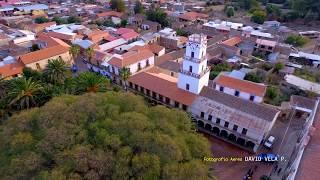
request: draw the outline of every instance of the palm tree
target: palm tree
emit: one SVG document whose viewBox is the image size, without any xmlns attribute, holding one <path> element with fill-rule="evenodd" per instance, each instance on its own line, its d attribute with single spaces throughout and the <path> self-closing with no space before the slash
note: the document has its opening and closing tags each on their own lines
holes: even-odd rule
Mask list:
<svg viewBox="0 0 320 180">
<path fill-rule="evenodd" d="M 8 82 L 10 82 L 4 79 L 6 78 L 0 78 L 0 99 L 5 96 L 6 93 L 8 88 Z"/>
<path fill-rule="evenodd" d="M 13 80 L 10 84 L 10 91 L 7 95 L 8 101 L 9 106 L 14 106 L 18 109 L 27 109 L 31 107 L 36 106 L 39 96 L 41 93 L 43 89 L 42 85 L 38 82 L 37 81 L 33 81 L 32 78 L 27 79 L 24 77 L 20 78 L 18 78 Z"/>
<path fill-rule="evenodd" d="M 76 80 L 75 83 L 78 93 L 91 92 L 95 93 L 98 92 L 102 92 L 106 91 L 109 84 L 109 81 L 105 77 L 100 75 L 100 74 L 89 72 L 84 72 L 79 75 Z"/>
<path fill-rule="evenodd" d="M 75 60 L 80 53 L 80 46 L 78 45 L 72 45 L 71 47 L 70 45 L 69 52 L 70 56 L 71 55 L 73 60 L 75 61 Z"/>
<path fill-rule="evenodd" d="M 88 48 L 88 50 L 87 48 L 85 52 L 88 59 L 91 64 L 91 61 L 94 56 L 94 49 L 91 47 Z"/>
<path fill-rule="evenodd" d="M 54 59 L 49 61 L 44 71 L 44 76 L 47 80 L 49 82 L 55 84 L 63 84 L 64 80 L 66 79 L 69 67 L 68 66 L 62 59 L 63 58 L 57 58 L 59 59 Z"/>
<path fill-rule="evenodd" d="M 124 82 L 124 87 L 126 91 L 127 89 L 127 81 L 129 78 L 131 74 L 130 69 L 125 67 L 123 67 L 120 72 L 120 76 L 121 78 Z"/>
</svg>

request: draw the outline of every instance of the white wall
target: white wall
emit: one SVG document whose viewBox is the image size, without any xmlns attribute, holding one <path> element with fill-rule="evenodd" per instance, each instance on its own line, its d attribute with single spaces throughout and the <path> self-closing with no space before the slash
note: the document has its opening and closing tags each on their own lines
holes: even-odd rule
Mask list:
<svg viewBox="0 0 320 180">
<path fill-rule="evenodd" d="M 249 100 L 250 100 L 250 98 L 251 94 L 241 91 L 239 91 L 239 95 L 238 97 L 242 99 Z M 237 90 L 228 87 L 224 87 L 224 88 L 223 92 L 230 95 L 235 96 L 235 91 Z M 263 97 L 259 96 L 253 95 L 254 97 L 254 101 L 252 102 L 261 103 L 262 103 L 263 99 Z M 220 91 L 220 85 L 218 84 L 216 84 L 216 88 L 214 88 L 218 91 Z"/>
<path fill-rule="evenodd" d="M 195 94 L 199 94 L 204 86 L 208 86 L 209 78 L 209 72 L 206 73 L 206 74 L 202 76 L 203 77 L 199 79 L 191 76 L 186 75 L 182 73 L 179 73 L 178 76 L 178 87 L 187 91 L 186 88 L 186 84 L 188 83 L 190 85 L 189 88 L 189 92 L 191 92 Z"/>
</svg>

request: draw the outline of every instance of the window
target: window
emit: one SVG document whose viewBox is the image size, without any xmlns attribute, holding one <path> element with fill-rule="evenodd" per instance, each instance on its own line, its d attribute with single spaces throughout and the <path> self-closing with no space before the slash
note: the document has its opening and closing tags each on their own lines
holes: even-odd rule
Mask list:
<svg viewBox="0 0 320 180">
<path fill-rule="evenodd" d="M 201 118 L 204 118 L 204 112 L 201 112 Z"/>
<path fill-rule="evenodd" d="M 174 72 L 170 72 L 170 75 L 173 76 L 174 76 Z"/>
<path fill-rule="evenodd" d="M 133 86 L 132 82 L 129 82 L 129 87 L 132 88 Z"/>
<path fill-rule="evenodd" d="M 186 90 L 189 90 L 190 86 L 189 84 L 186 84 Z"/>
<path fill-rule="evenodd" d="M 193 73 L 192 72 L 192 66 L 189 66 L 189 72 Z"/>
<path fill-rule="evenodd" d="M 194 52 L 191 52 L 191 57 L 194 58 Z"/>
<path fill-rule="evenodd" d="M 138 71 L 141 70 L 141 63 L 139 61 L 138 66 Z"/>
<path fill-rule="evenodd" d="M 149 96 L 150 96 L 150 90 L 148 89 L 146 89 L 146 95 Z"/>
<path fill-rule="evenodd" d="M 251 95 L 250 97 L 250 101 L 254 101 L 254 96 Z"/>
<path fill-rule="evenodd" d="M 112 73 L 115 73 L 115 69 L 112 65 Z"/>
<path fill-rule="evenodd" d="M 182 107 L 182 109 L 186 111 L 188 107 L 186 107 L 188 106 L 183 104 Z"/>
<path fill-rule="evenodd" d="M 239 97 L 237 96 L 239 96 L 239 91 L 235 91 L 235 96 Z"/>
<path fill-rule="evenodd" d="M 144 93 L 144 87 L 140 87 L 140 92 Z"/>
<path fill-rule="evenodd" d="M 135 90 L 138 90 L 138 85 L 135 84 Z"/>
<path fill-rule="evenodd" d="M 261 48 L 265 48 L 265 46 L 263 45 L 261 45 Z"/>
<path fill-rule="evenodd" d="M 212 119 L 212 115 L 209 115 L 208 118 L 209 121 L 213 120 Z"/>
<path fill-rule="evenodd" d="M 146 60 L 146 66 L 147 66 L 151 65 L 149 64 L 149 60 Z"/>
<path fill-rule="evenodd" d="M 152 97 L 156 99 L 157 96 L 155 92 L 152 92 Z"/>
<path fill-rule="evenodd" d="M 245 128 L 242 129 L 242 134 L 245 135 L 247 134 L 247 129 Z"/>
<path fill-rule="evenodd" d="M 228 128 L 229 124 L 230 123 L 226 121 L 224 125 L 224 127 Z"/>
<path fill-rule="evenodd" d="M 170 104 L 170 100 L 167 96 L 165 99 L 166 104 Z"/>
<path fill-rule="evenodd" d="M 219 90 L 222 92 L 224 91 L 224 87 L 222 86 L 221 85 Z"/>
<path fill-rule="evenodd" d="M 179 102 L 175 101 L 175 107 L 178 108 L 179 108 Z"/>
<path fill-rule="evenodd" d="M 234 125 L 233 128 L 234 131 L 237 131 L 238 127 L 237 125 Z"/>
<path fill-rule="evenodd" d="M 220 120 L 221 122 L 220 118 L 217 118 L 216 121 L 217 124 L 220 124 Z"/>
<path fill-rule="evenodd" d="M 163 102 L 161 101 L 163 101 L 163 96 L 161 95 L 159 95 L 159 101 Z"/>
<path fill-rule="evenodd" d="M 41 68 L 39 63 L 36 63 L 36 67 L 39 71 Z"/>
</svg>

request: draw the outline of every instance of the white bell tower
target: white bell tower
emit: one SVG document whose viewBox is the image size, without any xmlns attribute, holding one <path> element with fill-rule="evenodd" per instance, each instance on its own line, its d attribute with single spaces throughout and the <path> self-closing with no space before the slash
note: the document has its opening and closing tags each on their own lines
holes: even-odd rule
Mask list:
<svg viewBox="0 0 320 180">
<path fill-rule="evenodd" d="M 205 35 L 201 34 L 194 34 L 189 36 L 186 48 L 185 56 L 184 57 L 183 64 L 178 77 L 178 87 L 184 90 L 191 92 L 195 94 L 199 94 L 204 86 L 208 86 L 209 79 L 210 69 L 207 65 L 206 51 L 207 47 L 207 39 Z"/>
</svg>

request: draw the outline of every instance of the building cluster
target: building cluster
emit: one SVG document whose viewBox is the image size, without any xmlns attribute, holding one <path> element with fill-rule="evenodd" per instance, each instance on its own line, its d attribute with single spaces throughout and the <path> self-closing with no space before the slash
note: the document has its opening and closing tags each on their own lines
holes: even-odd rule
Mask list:
<svg viewBox="0 0 320 180">
<path fill-rule="evenodd" d="M 66 2 L 62 3 L 52 2 L 48 4 L 41 4 L 16 0 L 9 0 L 0 4 L 0 76 L 7 79 L 21 76 L 23 68 L 27 67 L 37 70 L 44 69 L 49 60 L 60 58 L 68 63 L 77 65 L 78 61 L 85 63 L 87 69 L 101 74 L 108 77 L 115 83 L 126 86 L 131 90 L 149 98 L 151 102 L 177 108 L 191 112 L 193 119 L 197 122 L 199 129 L 241 147 L 255 152 L 264 139 L 268 136 L 281 111 L 279 107 L 264 104 L 267 86 L 263 84 L 251 82 L 244 79 L 247 73 L 253 71 L 253 65 L 249 63 L 250 59 L 265 60 L 271 63 L 284 62 L 286 71 L 283 72 L 287 79 L 291 77 L 295 69 L 306 67 L 320 68 L 320 55 L 298 51 L 290 45 L 284 43 L 284 39 L 287 35 L 295 32 L 274 21 L 266 22 L 263 26 L 253 27 L 239 23 L 217 20 L 202 12 L 203 4 L 196 4 L 155 1 L 167 14 L 171 22 L 172 27 L 162 27 L 159 23 L 147 20 L 146 16 L 140 14 L 130 15 L 110 10 L 108 5 L 102 6 L 87 4 Z M 210 66 L 225 62 L 231 65 L 240 65 L 242 69 L 229 72 L 222 72 L 215 78 L 210 80 Z M 81 18 L 81 22 L 67 23 L 53 22 L 53 18 L 69 19 L 70 14 Z M 79 56 L 74 59 L 69 52 L 70 48 L 75 45 L 80 47 Z M 300 32 L 300 36 L 311 36 L 318 39 L 319 33 Z M 97 21 L 110 21 L 116 26 L 96 25 Z M 120 73 L 127 69 L 130 73 L 129 79 L 124 79 Z M 36 23 L 35 20 L 40 17 L 48 18 L 48 22 Z M 119 27 L 124 18 L 129 23 L 125 27 Z M 191 36 L 180 36 L 178 31 L 182 30 Z M 151 4 L 147 1 L 142 3 L 147 9 Z M 88 57 L 87 50 L 92 50 L 94 54 Z M 295 79 L 287 82 L 298 83 Z"/>
</svg>

